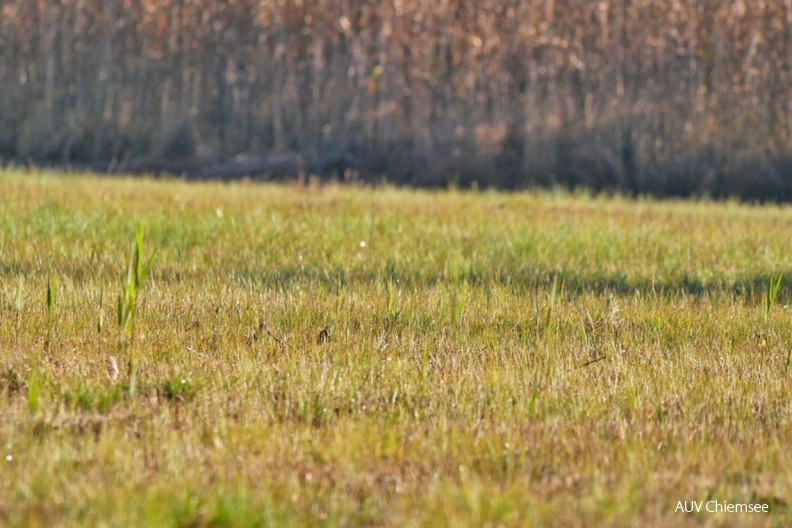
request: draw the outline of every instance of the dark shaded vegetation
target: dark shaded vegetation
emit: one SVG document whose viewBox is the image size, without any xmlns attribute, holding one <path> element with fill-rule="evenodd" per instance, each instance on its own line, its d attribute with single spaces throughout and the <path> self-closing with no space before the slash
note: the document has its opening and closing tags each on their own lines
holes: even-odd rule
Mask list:
<svg viewBox="0 0 792 528">
<path fill-rule="evenodd" d="M 751 200 L 792 200 L 792 14 L 787 1 L 747 2 L 586 2 L 579 0 L 447 1 L 379 3 L 367 1 L 233 2 L 126 0 L 66 2 L 10 0 L 0 10 L 0 160 L 89 167 L 99 171 L 170 172 L 197 178 L 288 178 L 314 175 L 426 186 L 474 186 L 512 189 L 556 185 L 664 196 L 736 196 Z"/>
</svg>

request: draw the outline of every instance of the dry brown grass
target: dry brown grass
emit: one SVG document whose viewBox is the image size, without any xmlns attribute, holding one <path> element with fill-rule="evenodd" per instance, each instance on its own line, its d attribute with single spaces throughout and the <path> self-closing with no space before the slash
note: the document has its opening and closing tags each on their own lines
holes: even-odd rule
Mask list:
<svg viewBox="0 0 792 528">
<path fill-rule="evenodd" d="M 665 194 L 719 194 L 792 200 L 790 173 L 792 122 L 789 87 L 792 82 L 792 13 L 786 0 L 720 2 L 539 0 L 501 1 L 402 0 L 395 2 L 304 0 L 297 2 L 242 0 L 236 2 L 92 0 L 65 2 L 9 0 L 0 8 L 0 156 L 22 161 L 95 163 L 99 166 L 158 167 L 196 169 L 213 160 L 242 152 L 298 151 L 310 160 L 326 160 L 331 153 L 355 155 L 366 177 L 424 185 L 449 183 L 512 186 L 555 183 Z"/>
</svg>

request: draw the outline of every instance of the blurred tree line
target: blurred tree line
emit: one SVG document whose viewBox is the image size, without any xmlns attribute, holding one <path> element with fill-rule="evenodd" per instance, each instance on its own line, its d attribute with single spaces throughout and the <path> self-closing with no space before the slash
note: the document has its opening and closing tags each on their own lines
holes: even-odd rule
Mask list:
<svg viewBox="0 0 792 528">
<path fill-rule="evenodd" d="M 415 185 L 472 184 L 512 188 L 540 185 L 564 185 L 663 195 L 709 194 L 790 200 L 792 191 L 792 0 L 392 0 L 1 0 L 0 5 L 0 157 L 6 160 L 140 170 L 163 168 L 191 173 L 239 154 L 299 154 L 310 169 L 354 169 L 361 177 Z"/>
</svg>

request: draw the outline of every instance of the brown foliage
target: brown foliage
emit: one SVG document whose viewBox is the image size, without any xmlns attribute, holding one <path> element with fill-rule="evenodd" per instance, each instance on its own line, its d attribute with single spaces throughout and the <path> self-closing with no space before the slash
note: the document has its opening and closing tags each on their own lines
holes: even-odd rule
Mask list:
<svg viewBox="0 0 792 528">
<path fill-rule="evenodd" d="M 472 183 L 513 187 L 541 184 L 581 185 L 666 194 L 709 193 L 792 199 L 792 176 L 789 171 L 792 138 L 792 6 L 788 0 L 681 2 L 677 0 L 588 1 L 576 0 L 513 0 L 493 3 L 470 0 L 396 0 L 392 2 L 308 0 L 245 0 L 214 2 L 202 0 L 7 0 L 0 11 L 0 156 L 43 162 L 107 163 L 183 158 L 191 168 L 241 153 L 296 151 L 319 164 L 327 151 L 355 157 L 365 178 L 386 174 L 391 180 L 417 184 Z M 746 168 L 758 177 L 746 181 Z"/>
</svg>

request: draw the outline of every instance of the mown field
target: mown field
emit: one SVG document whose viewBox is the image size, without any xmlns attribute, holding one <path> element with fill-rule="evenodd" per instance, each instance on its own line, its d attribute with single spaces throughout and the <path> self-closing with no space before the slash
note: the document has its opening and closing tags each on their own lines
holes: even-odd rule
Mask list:
<svg viewBox="0 0 792 528">
<path fill-rule="evenodd" d="M 658 202 L 554 193 L 435 192 L 403 190 L 204 183 L 64 176 L 8 170 L 0 171 L 0 526 L 592 526 L 756 526 L 792 524 L 788 499 L 792 485 L 792 341 L 787 279 L 782 280 L 775 303 L 768 279 L 792 272 L 792 208 L 705 202 Z M 142 263 L 157 250 L 149 275 L 134 290 L 134 310 L 119 322 L 118 297 L 135 282 L 127 269 L 137 221 L 143 230 Z M 769 514 L 674 513 L 679 500 L 768 504 Z"/>
</svg>

